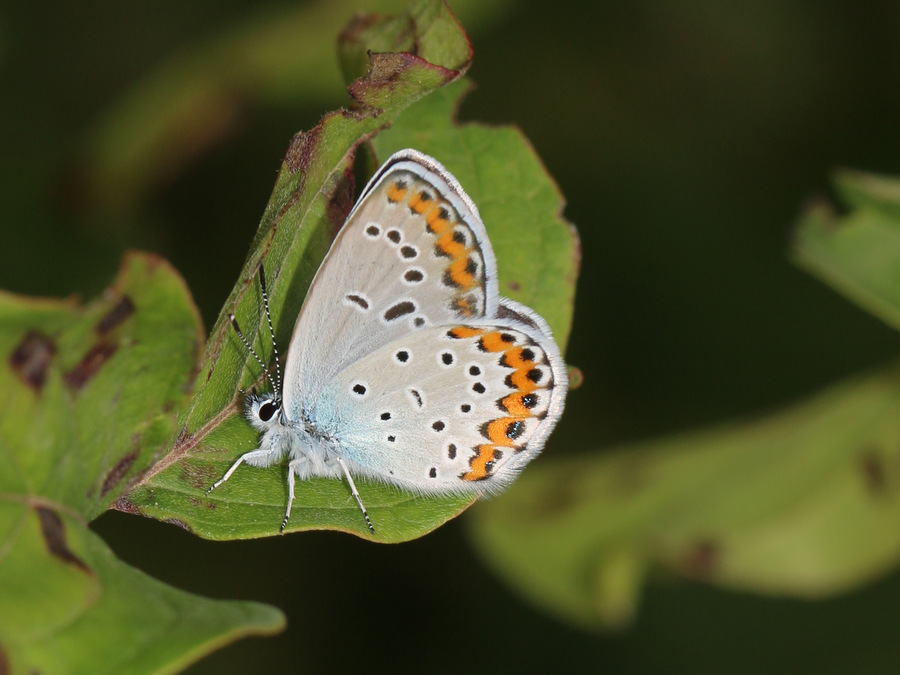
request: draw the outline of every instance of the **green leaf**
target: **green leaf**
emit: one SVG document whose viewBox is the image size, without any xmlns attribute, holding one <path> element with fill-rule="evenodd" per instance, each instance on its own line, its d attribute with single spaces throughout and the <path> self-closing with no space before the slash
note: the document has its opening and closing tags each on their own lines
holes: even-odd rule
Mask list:
<svg viewBox="0 0 900 675">
<path fill-rule="evenodd" d="M 0 473 L 0 491 L 20 501 L 40 497 L 65 506 L 90 520 L 104 511 L 171 443 L 177 410 L 185 403 L 188 384 L 194 379 L 203 332 L 200 320 L 183 280 L 163 260 L 152 255 L 132 254 L 125 257 L 119 276 L 103 296 L 81 307 L 74 301 L 45 300 L 0 293 L 0 351 L 8 356 L 0 378 L 0 403 L 6 413 L 0 418 L 0 454 L 5 469 Z"/>
<path fill-rule="evenodd" d="M 477 206 L 489 233 L 497 259 L 501 294 L 533 308 L 547 320 L 561 349 L 565 350 L 572 321 L 575 285 L 580 263 L 580 246 L 576 229 L 562 217 L 565 200 L 530 144 L 518 128 L 469 123 L 461 125 L 456 122 L 456 112 L 470 84 L 465 79 L 442 89 L 413 107 L 393 125 L 373 139 L 372 144 L 381 160 L 401 148 L 413 147 L 435 157 L 456 177 Z"/>
<path fill-rule="evenodd" d="M 838 174 L 835 180 L 836 186 L 851 210 L 847 215 L 838 216 L 826 205 L 815 205 L 806 212 L 797 228 L 794 250 L 797 263 L 846 296 L 893 327 L 900 329 L 900 179 L 846 171 Z"/>
<path fill-rule="evenodd" d="M 900 551 L 900 444 L 900 367 L 841 383 L 796 406 L 763 420 L 563 460 L 547 458 L 525 472 L 505 497 L 487 508 L 477 508 L 468 522 L 477 547 L 499 577 L 536 603 L 567 619 L 586 626 L 620 626 L 632 617 L 648 570 L 658 568 L 725 587 L 767 594 L 814 598 L 845 591 L 884 573 L 896 565 Z"/>
<path fill-rule="evenodd" d="M 173 450 L 146 473 L 139 486 L 115 507 L 177 523 L 203 537 L 222 539 L 278 534 L 287 499 L 285 467 L 246 469 L 207 498 L 205 491 L 222 476 L 239 454 L 255 447 L 259 435 L 243 420 L 240 391 L 261 383 L 260 369 L 230 327 L 227 315 L 233 311 L 251 343 L 267 364 L 274 359 L 257 280 L 257 268 L 264 263 L 269 283 L 270 304 L 278 344 L 287 345 L 308 286 L 333 237 L 349 212 L 353 190 L 353 160 L 358 145 L 392 122 L 410 105 L 462 75 L 472 59 L 468 38 L 444 4 L 433 0 L 418 2 L 410 12 L 409 24 L 425 32 L 413 36 L 420 52 L 451 56 L 453 60 L 433 64 L 411 53 L 373 53 L 367 75 L 349 86 L 358 108 L 328 113 L 314 130 L 297 135 L 290 146 L 241 277 L 210 335 L 205 364 L 197 380 L 196 394 L 179 421 L 180 432 Z M 473 501 L 471 497 L 424 498 L 399 491 L 393 487 L 360 481 L 359 488 L 378 533 L 372 538 L 345 482 L 325 478 L 299 482 L 289 530 L 336 529 L 383 541 L 400 541 L 418 537 L 453 517 Z"/>
<path fill-rule="evenodd" d="M 118 278 L 102 296 L 81 307 L 77 302 L 36 299 L 0 292 L 0 350 L 5 356 L 0 374 L 0 465 L 0 664 L 10 664 L 11 672 L 170 672 L 240 634 L 275 631 L 282 620 L 276 610 L 245 603 L 212 602 L 171 589 L 122 564 L 87 527 L 87 522 L 103 512 L 173 441 L 176 411 L 183 406 L 196 372 L 203 331 L 196 310 L 181 277 L 157 256 L 132 253 L 125 257 Z"/>
<path fill-rule="evenodd" d="M 177 672 L 207 653 L 242 636 L 272 634 L 284 628 L 284 617 L 277 609 L 256 603 L 210 600 L 168 586 L 119 561 L 81 519 L 45 506 L 1 503 L 0 517 L 6 524 L 11 515 L 16 520 L 14 536 L 2 540 L 6 554 L 0 561 L 0 585 L 4 589 L 0 605 L 0 662 L 9 665 L 6 673 L 55 673 L 132 674 Z"/>
</svg>

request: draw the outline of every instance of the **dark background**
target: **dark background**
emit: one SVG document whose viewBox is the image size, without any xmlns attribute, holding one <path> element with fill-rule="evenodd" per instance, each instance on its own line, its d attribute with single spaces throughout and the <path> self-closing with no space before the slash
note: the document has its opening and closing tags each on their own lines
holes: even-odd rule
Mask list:
<svg viewBox="0 0 900 675">
<path fill-rule="evenodd" d="M 622 443 L 776 409 L 839 378 L 889 361 L 897 352 L 896 334 L 790 263 L 791 228 L 809 198 L 829 197 L 829 176 L 838 166 L 900 174 L 900 4 L 892 2 L 584 2 L 507 2 L 503 14 L 468 26 L 476 51 L 471 76 L 479 85 L 462 108 L 462 119 L 520 125 L 569 200 L 565 215 L 579 227 L 584 255 L 568 361 L 584 370 L 585 385 L 570 395 L 567 412 L 547 451 L 555 454 L 596 451 Z M 191 673 L 374 671 L 544 671 L 782 673 L 896 673 L 900 667 L 900 577 L 896 574 L 848 595 L 820 602 L 760 598 L 672 580 L 648 587 L 634 627 L 618 635 L 591 634 L 571 628 L 525 603 L 480 564 L 465 538 L 465 516 L 420 541 L 394 546 L 373 545 L 337 533 L 311 533 L 261 541 L 214 543 L 147 519 L 109 512 L 94 527 L 123 559 L 176 586 L 214 597 L 254 599 L 277 605 L 288 614 L 289 629 L 277 638 L 243 640 L 193 666 Z M 172 54 L 278 3 L 223 0 L 133 2 L 87 0 L 77 3 L 21 3 L 0 10 L 0 287 L 33 295 L 95 295 L 113 276 L 125 248 L 145 248 L 166 256 L 185 276 L 209 327 L 234 283 L 291 135 L 348 100 L 338 79 L 330 99 L 312 98 L 294 106 L 248 103 L 234 132 L 185 167 L 125 221 L 91 215 L 77 189 L 79 149 L 98 120 L 135 82 Z"/>
</svg>

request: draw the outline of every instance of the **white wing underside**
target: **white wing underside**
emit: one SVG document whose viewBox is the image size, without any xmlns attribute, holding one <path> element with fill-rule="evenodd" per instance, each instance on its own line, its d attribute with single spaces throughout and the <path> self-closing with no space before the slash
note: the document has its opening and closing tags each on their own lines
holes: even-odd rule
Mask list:
<svg viewBox="0 0 900 675">
<path fill-rule="evenodd" d="M 413 330 L 424 320 L 426 326 L 459 322 L 460 314 L 451 307 L 453 301 L 470 294 L 479 304 L 471 318 L 493 315 L 497 307 L 496 263 L 476 208 L 452 177 L 431 173 L 425 181 L 421 165 L 412 161 L 388 161 L 369 183 L 333 243 L 313 281 L 294 328 L 286 365 L 284 401 L 314 403 L 323 387 L 344 367 Z M 398 180 L 408 180 L 407 195 L 426 190 L 440 201 L 452 216 L 454 232 L 465 238 L 471 260 L 478 268 L 474 276 L 478 284 L 467 290 L 445 285 L 442 280 L 448 258 L 434 255 L 436 236 L 427 230 L 423 216 L 412 212 L 406 198 L 391 203 L 386 195 L 387 189 Z M 386 312 L 406 301 L 414 303 L 415 309 L 392 320 L 383 319 Z M 366 233 L 371 225 L 380 230 L 374 237 Z M 359 299 L 368 304 L 368 310 L 364 309 Z M 416 272 L 423 274 L 418 282 Z"/>
<path fill-rule="evenodd" d="M 485 492 L 504 487 L 539 450 L 561 414 L 567 386 L 564 362 L 545 322 L 529 309 L 498 296 L 495 259 L 477 210 L 456 181 L 434 160 L 411 150 L 392 157 L 367 186 L 317 273 L 297 321 L 287 356 L 283 397 L 286 422 L 314 428 L 349 465 L 351 472 L 423 492 Z M 461 336 L 447 332 L 458 328 Z"/>
<path fill-rule="evenodd" d="M 539 452 L 552 426 L 547 420 L 555 420 L 561 412 L 561 398 L 553 393 L 566 385 L 564 371 L 554 369 L 550 359 L 524 325 L 514 321 L 493 319 L 467 322 L 466 326 L 488 335 L 501 334 L 515 338 L 512 349 L 520 347 L 534 352 L 535 369 L 540 379 L 530 391 L 528 415 L 517 417 L 503 408 L 503 401 L 520 395 L 512 376 L 523 372 L 502 362 L 504 354 L 480 349 L 481 335 L 454 339 L 446 326 L 425 328 L 401 338 L 350 365 L 323 390 L 317 409 L 318 428 L 336 432 L 345 458 L 356 474 L 391 482 L 417 492 L 492 492 L 504 487 L 515 478 L 521 468 Z M 492 465 L 484 480 L 465 480 L 484 446 Z M 366 389 L 362 396 L 353 389 L 359 384 Z M 499 425 L 501 434 L 489 426 L 495 422 Z M 495 439 L 508 445 L 495 446 Z"/>
</svg>

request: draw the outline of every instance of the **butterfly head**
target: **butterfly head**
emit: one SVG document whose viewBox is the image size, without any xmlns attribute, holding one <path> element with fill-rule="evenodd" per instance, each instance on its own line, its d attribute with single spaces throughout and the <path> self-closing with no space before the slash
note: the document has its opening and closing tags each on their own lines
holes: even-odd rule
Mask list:
<svg viewBox="0 0 900 675">
<path fill-rule="evenodd" d="M 246 414 L 252 426 L 258 430 L 263 432 L 275 426 L 283 424 L 282 403 L 281 399 L 271 394 L 261 395 L 251 394 L 247 400 Z"/>
</svg>

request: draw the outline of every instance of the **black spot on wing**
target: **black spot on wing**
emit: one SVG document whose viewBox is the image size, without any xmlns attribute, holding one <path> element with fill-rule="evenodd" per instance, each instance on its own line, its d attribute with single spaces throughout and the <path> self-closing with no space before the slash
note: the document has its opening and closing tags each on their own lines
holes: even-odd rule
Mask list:
<svg viewBox="0 0 900 675">
<path fill-rule="evenodd" d="M 393 321 L 401 317 L 416 311 L 415 303 L 408 301 L 402 301 L 397 303 L 384 312 L 383 317 L 385 321 Z"/>
<path fill-rule="evenodd" d="M 369 310 L 369 304 L 367 300 L 360 296 L 355 294 L 349 294 L 345 296 L 347 300 L 355 304 L 364 310 Z"/>
</svg>

